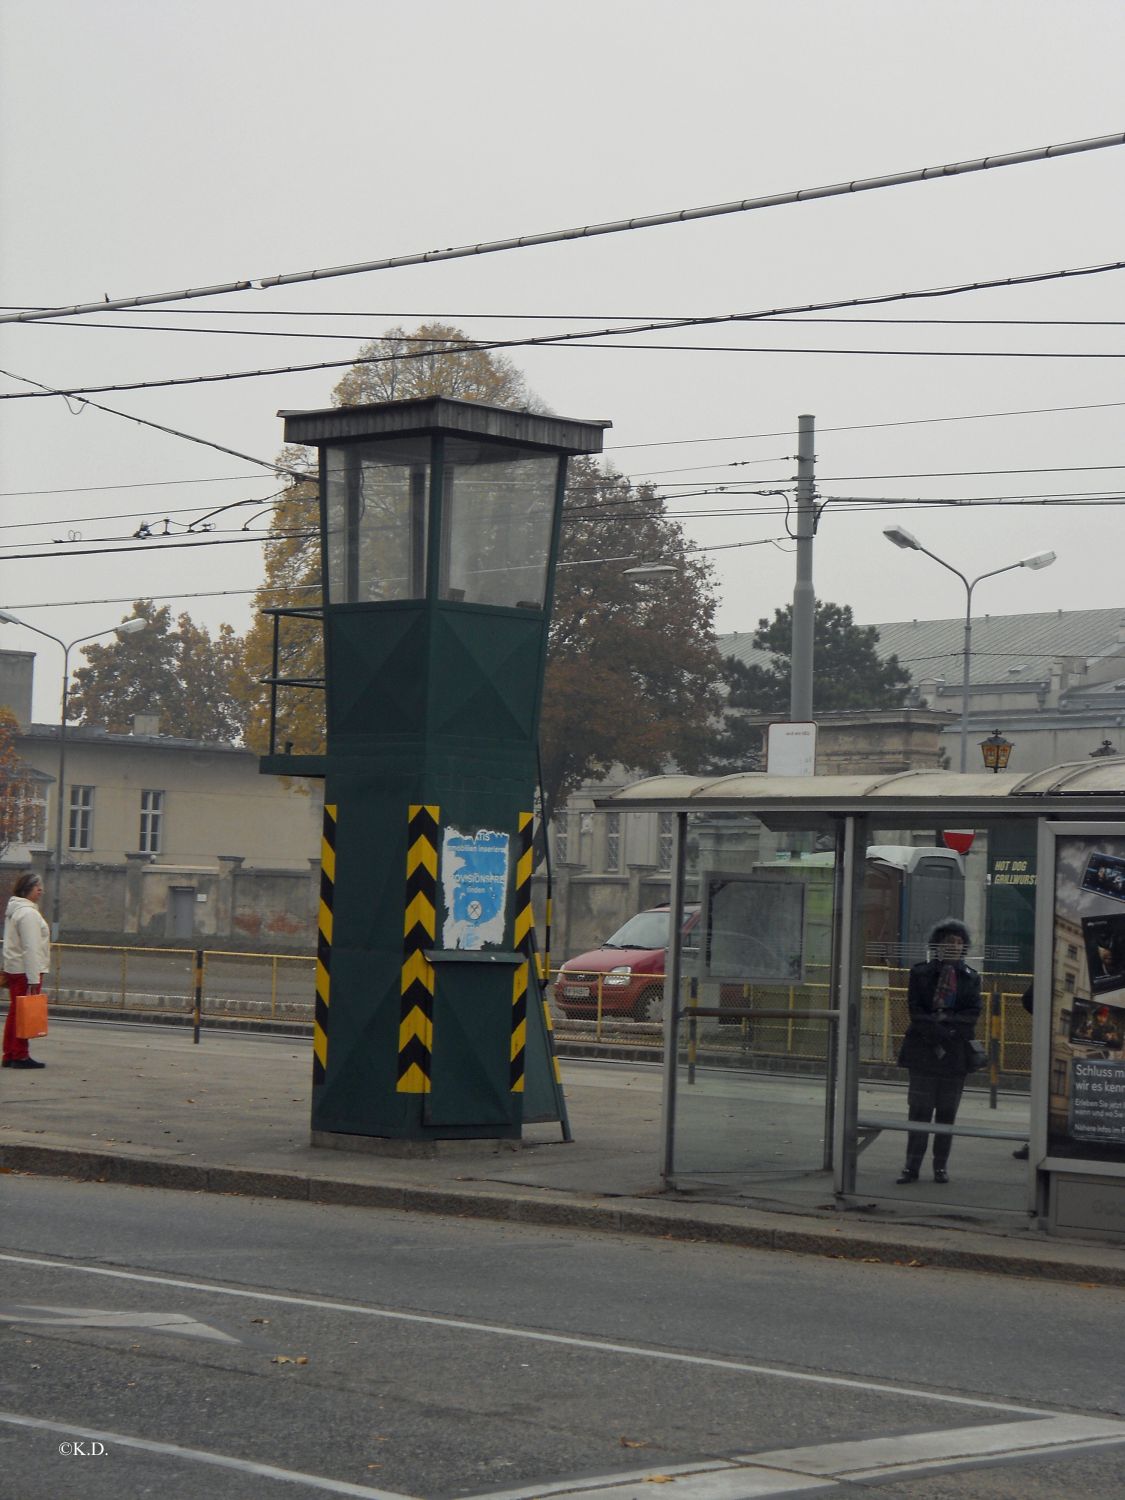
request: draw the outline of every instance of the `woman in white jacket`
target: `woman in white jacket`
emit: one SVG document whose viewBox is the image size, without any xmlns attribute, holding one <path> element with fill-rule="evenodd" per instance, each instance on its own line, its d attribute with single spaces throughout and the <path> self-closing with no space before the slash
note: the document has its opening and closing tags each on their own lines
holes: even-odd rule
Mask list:
<svg viewBox="0 0 1125 1500">
<path fill-rule="evenodd" d="M 45 1064 L 30 1057 L 28 1041 L 15 1035 L 17 1002 L 23 994 L 40 992 L 43 975 L 50 967 L 50 929 L 37 908 L 43 893 L 43 885 L 39 876 L 30 870 L 17 877 L 6 911 L 3 936 L 3 966 L 10 997 L 8 1012 L 3 1034 L 3 1068 L 43 1068 Z"/>
</svg>

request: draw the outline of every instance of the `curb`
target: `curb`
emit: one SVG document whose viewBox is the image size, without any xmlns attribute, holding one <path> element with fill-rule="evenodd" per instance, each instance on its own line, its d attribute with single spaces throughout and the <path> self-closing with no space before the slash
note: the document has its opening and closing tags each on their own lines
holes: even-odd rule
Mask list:
<svg viewBox="0 0 1125 1500">
<path fill-rule="evenodd" d="M 13 1144 L 0 1146 L 0 1170 L 118 1184 L 473 1218 L 559 1228 L 587 1230 L 818 1256 L 840 1260 L 885 1263 L 920 1269 L 962 1270 L 1101 1286 L 1125 1286 L 1125 1262 L 1118 1266 L 1064 1256 L 1040 1254 L 981 1246 L 979 1242 L 937 1245 L 923 1236 L 910 1240 L 888 1226 L 886 1236 L 840 1232 L 840 1227 L 803 1228 L 781 1222 L 753 1223 L 744 1211 L 738 1220 L 723 1216 L 721 1208 L 702 1215 L 687 1205 L 660 1207 L 629 1201 L 564 1200 L 483 1190 L 473 1192 L 441 1187 L 417 1187 L 320 1178 L 296 1173 L 186 1164 L 71 1148 Z M 1067 1248 L 1080 1253 L 1089 1247 L 1068 1242 Z"/>
</svg>

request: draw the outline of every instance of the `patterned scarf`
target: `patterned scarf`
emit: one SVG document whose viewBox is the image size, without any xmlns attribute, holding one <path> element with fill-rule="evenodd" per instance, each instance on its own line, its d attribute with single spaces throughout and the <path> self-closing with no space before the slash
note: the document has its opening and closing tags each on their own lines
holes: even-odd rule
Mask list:
<svg viewBox="0 0 1125 1500">
<path fill-rule="evenodd" d="M 957 970 L 955 964 L 948 962 L 942 964 L 935 993 L 935 1008 L 940 1010 L 953 1008 L 957 994 Z"/>
</svg>

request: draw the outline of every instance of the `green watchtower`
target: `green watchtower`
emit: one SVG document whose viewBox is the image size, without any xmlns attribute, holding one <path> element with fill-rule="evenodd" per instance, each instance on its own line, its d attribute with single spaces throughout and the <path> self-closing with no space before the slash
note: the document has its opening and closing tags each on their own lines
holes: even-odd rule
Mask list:
<svg viewBox="0 0 1125 1500">
<path fill-rule="evenodd" d="M 422 1140 L 519 1136 L 535 1035 L 543 1036 L 530 909 L 532 813 L 538 724 L 568 454 L 600 453 L 606 421 L 580 422 L 437 397 L 369 406 L 284 413 L 286 441 L 318 447 L 327 736 L 325 756 L 268 755 L 261 762 L 266 773 L 322 776 L 326 780 L 312 1103 L 313 1138 L 328 1143 L 340 1135 Z"/>
</svg>

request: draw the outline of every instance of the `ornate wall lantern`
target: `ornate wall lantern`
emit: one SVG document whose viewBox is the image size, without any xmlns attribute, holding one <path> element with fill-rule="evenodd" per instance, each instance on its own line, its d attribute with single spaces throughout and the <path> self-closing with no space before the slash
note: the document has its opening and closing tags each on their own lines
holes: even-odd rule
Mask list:
<svg viewBox="0 0 1125 1500">
<path fill-rule="evenodd" d="M 979 743 L 982 753 L 986 769 L 996 773 L 1007 768 L 1013 745 L 996 729 L 989 738 Z"/>
</svg>

